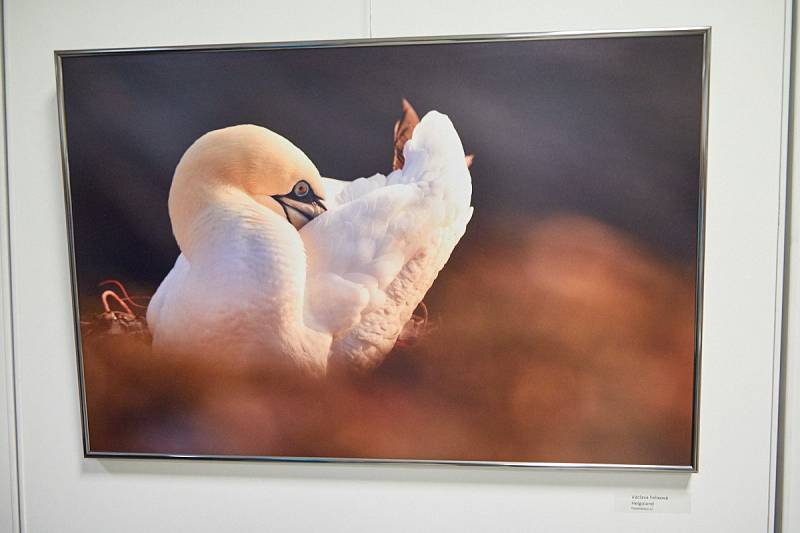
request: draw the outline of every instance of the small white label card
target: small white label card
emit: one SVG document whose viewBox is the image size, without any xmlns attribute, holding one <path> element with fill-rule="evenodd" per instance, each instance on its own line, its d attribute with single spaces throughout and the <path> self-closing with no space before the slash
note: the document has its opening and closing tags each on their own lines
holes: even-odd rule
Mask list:
<svg viewBox="0 0 800 533">
<path fill-rule="evenodd" d="M 619 492 L 615 497 L 615 512 L 648 513 L 689 513 L 691 505 L 689 495 L 683 491 L 661 490 L 643 490 L 637 491 Z"/>
</svg>

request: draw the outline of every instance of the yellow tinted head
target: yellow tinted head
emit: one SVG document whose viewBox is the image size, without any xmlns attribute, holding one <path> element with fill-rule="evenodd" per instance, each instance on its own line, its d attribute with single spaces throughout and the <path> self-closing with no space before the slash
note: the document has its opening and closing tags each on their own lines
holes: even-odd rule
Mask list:
<svg viewBox="0 0 800 533">
<path fill-rule="evenodd" d="M 169 208 L 174 232 L 182 249 L 182 234 L 202 208 L 219 201 L 223 193 L 244 193 L 260 204 L 288 220 L 298 228 L 324 210 L 324 195 L 318 170 L 306 155 L 286 138 L 265 128 L 253 125 L 238 125 L 210 132 L 202 136 L 187 149 L 177 166 L 170 191 Z M 318 204 L 311 204 L 318 199 Z"/>
</svg>

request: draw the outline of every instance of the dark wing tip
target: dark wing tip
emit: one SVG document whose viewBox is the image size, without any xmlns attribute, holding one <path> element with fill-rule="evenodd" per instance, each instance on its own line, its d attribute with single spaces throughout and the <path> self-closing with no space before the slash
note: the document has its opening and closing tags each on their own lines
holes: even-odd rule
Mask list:
<svg viewBox="0 0 800 533">
<path fill-rule="evenodd" d="M 401 102 L 402 112 L 400 119 L 395 123 L 394 130 L 394 150 L 392 166 L 392 170 L 397 170 L 403 168 L 404 162 L 403 149 L 407 141 L 412 137 L 413 131 L 420 121 L 418 114 L 410 103 L 406 98 L 402 98 Z"/>
</svg>

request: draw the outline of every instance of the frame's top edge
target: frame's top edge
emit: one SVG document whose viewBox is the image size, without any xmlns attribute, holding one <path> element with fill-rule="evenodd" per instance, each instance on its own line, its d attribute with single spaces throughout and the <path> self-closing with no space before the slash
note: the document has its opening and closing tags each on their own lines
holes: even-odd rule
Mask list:
<svg viewBox="0 0 800 533">
<path fill-rule="evenodd" d="M 422 36 L 302 41 L 285 41 L 249 43 L 131 47 L 100 49 L 55 50 L 54 54 L 57 59 L 79 56 L 185 51 L 239 50 L 321 48 L 380 46 L 424 44 L 435 44 L 504 41 L 546 40 L 555 39 L 578 39 L 624 37 L 646 37 L 684 35 L 707 35 L 712 30 L 710 26 L 632 29 L 590 30 L 560 31 L 517 33 L 481 34 Z"/>
</svg>

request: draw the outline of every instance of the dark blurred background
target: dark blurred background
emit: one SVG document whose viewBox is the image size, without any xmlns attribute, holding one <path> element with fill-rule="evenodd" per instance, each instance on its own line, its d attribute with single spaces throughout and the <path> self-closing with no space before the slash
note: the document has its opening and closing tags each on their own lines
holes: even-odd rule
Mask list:
<svg viewBox="0 0 800 533">
<path fill-rule="evenodd" d="M 83 342 L 93 450 L 492 459 L 688 465 L 691 448 L 696 273 L 700 168 L 702 36 L 672 36 L 312 49 L 162 52 L 63 58 L 63 77 L 77 272 L 81 308 L 87 315 L 99 311 L 98 281 L 118 278 L 138 294 L 152 294 L 179 254 L 168 223 L 167 200 L 172 173 L 185 148 L 206 131 L 241 123 L 256 123 L 283 134 L 307 153 L 323 175 L 347 180 L 391 170 L 392 128 L 405 96 L 421 114 L 435 108 L 451 117 L 468 153 L 476 154 L 472 169 L 475 213 L 466 234 L 426 298 L 432 325 L 418 345 L 396 351 L 378 371 L 356 382 L 325 385 L 332 396 L 313 404 L 314 416 L 303 425 L 295 414 L 290 428 L 276 419 L 274 390 L 231 376 L 224 393 L 190 382 L 185 390 L 152 376 L 155 363 L 121 348 L 115 360 L 108 339 Z M 252 420 L 269 420 L 270 435 L 251 436 Z M 215 417 L 204 406 L 231 405 Z M 310 401 L 306 390 L 294 400 Z"/>
<path fill-rule="evenodd" d="M 701 94 L 702 38 L 695 36 L 518 42 L 230 52 L 182 52 L 65 58 L 64 91 L 78 272 L 81 289 L 91 289 L 101 279 L 111 276 L 158 284 L 179 253 L 171 233 L 166 205 L 172 174 L 181 155 L 194 140 L 207 131 L 241 123 L 261 124 L 289 138 L 309 155 L 323 175 L 347 180 L 391 170 L 392 127 L 399 114 L 400 99 L 406 96 L 421 114 L 433 108 L 451 116 L 467 151 L 477 154 L 473 169 L 475 227 L 495 217 L 540 217 L 562 210 L 584 213 L 631 233 L 660 252 L 691 262 L 696 250 Z"/>
</svg>

